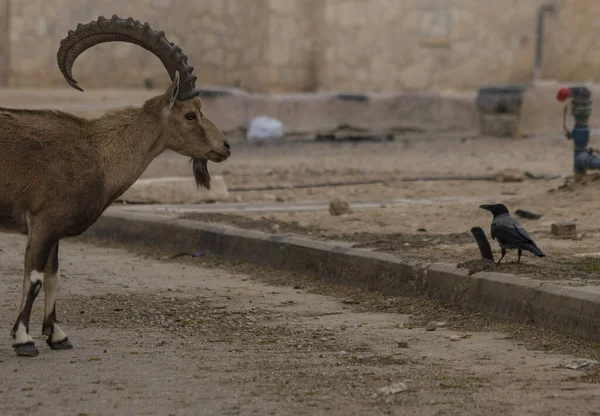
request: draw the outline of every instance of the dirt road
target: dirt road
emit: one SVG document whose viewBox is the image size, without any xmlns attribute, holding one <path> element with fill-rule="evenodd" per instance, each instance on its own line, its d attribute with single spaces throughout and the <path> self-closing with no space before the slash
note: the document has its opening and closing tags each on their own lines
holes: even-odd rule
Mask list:
<svg viewBox="0 0 600 416">
<path fill-rule="evenodd" d="M 317 294 L 295 276 L 286 287 L 272 282 L 289 278 L 276 273 L 241 273 L 245 269 L 204 260 L 161 260 L 155 255 L 147 255 L 75 241 L 63 242 L 61 256 L 62 279 L 58 307 L 59 319 L 76 349 L 54 353 L 46 347 L 40 334 L 42 298 L 37 300 L 31 327 L 41 354 L 35 359 L 18 358 L 13 353 L 8 335 L 18 304 L 24 240 L 13 235 L 0 235 L 0 331 L 6 338 L 0 349 L 0 415 L 221 415 L 272 414 L 277 415 L 326 414 L 355 415 L 387 414 L 410 415 L 448 415 L 533 414 L 589 415 L 600 414 L 600 379 L 593 365 L 576 371 L 561 367 L 579 357 L 554 351 L 535 351 L 520 339 L 476 324 L 467 332 L 470 320 L 463 321 L 463 330 L 454 332 L 452 322 L 432 332 L 409 324 L 412 318 L 407 314 L 376 312 L 365 304 L 349 303 L 347 290 L 329 288 L 340 297 Z M 414 316 L 420 314 L 418 301 L 403 300 L 405 309 Z M 379 390 L 394 385 L 396 394 Z M 543 345 L 552 346 L 552 337 L 545 341 Z M 528 334 L 528 327 L 520 327 L 521 333 Z M 543 332 L 531 328 L 532 336 Z M 455 335 L 462 337 L 456 342 L 449 338 Z"/>
</svg>

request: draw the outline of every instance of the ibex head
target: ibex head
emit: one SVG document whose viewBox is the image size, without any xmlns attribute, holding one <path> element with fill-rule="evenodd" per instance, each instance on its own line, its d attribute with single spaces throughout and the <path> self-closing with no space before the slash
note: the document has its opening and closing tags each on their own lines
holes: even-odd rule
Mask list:
<svg viewBox="0 0 600 416">
<path fill-rule="evenodd" d="M 162 31 L 153 31 L 147 23 L 142 23 L 131 18 L 121 19 L 114 15 L 110 20 L 102 17 L 85 25 L 79 24 L 75 31 L 71 30 L 62 42 L 57 55 L 59 68 L 70 85 L 78 90 L 83 91 L 72 76 L 72 67 L 77 57 L 87 49 L 101 43 L 116 41 L 134 43 L 150 51 L 161 60 L 173 82 L 163 95 L 150 100 L 145 104 L 160 118 L 164 132 L 165 147 L 193 159 L 194 175 L 199 186 L 210 187 L 210 178 L 206 165 L 208 160 L 218 163 L 228 158 L 231 153 L 227 140 L 219 130 L 202 112 L 202 104 L 195 86 L 196 76 L 192 74 L 194 68 L 187 63 L 187 57 L 178 46 L 168 41 Z"/>
</svg>

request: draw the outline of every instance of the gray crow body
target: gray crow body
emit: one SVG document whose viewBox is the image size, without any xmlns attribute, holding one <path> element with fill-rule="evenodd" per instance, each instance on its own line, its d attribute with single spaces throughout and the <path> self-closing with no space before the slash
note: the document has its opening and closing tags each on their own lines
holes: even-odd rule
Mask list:
<svg viewBox="0 0 600 416">
<path fill-rule="evenodd" d="M 508 209 L 502 204 L 494 204 L 490 205 L 481 205 L 480 208 L 490 211 L 494 215 L 491 227 L 491 237 L 498 242 L 501 248 L 502 255 L 498 263 L 499 264 L 506 254 L 506 249 L 518 249 L 518 259 L 517 263 L 520 263 L 520 259 L 522 254 L 522 250 L 528 251 L 538 257 L 545 257 L 544 253 L 539 249 L 530 236 L 520 223 L 510 216 Z"/>
</svg>

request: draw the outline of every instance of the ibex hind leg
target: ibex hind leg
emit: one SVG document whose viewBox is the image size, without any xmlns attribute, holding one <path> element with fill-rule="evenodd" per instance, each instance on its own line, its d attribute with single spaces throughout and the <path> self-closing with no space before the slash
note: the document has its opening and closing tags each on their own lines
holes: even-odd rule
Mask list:
<svg viewBox="0 0 600 416">
<path fill-rule="evenodd" d="M 34 357 L 38 355 L 38 351 L 32 338 L 29 333 L 29 325 L 31 312 L 33 304 L 43 284 L 44 276 L 44 272 L 50 252 L 55 244 L 55 239 L 51 237 L 49 233 L 44 232 L 33 224 L 28 224 L 29 234 L 25 254 L 23 288 L 22 299 L 18 317 L 13 327 L 11 334 L 15 342 L 13 346 L 17 355 L 21 356 Z"/>
<path fill-rule="evenodd" d="M 44 319 L 42 329 L 42 334 L 48 336 L 46 342 L 52 350 L 64 350 L 73 348 L 66 335 L 58 325 L 56 314 L 56 300 L 58 288 L 59 270 L 58 254 L 59 246 L 59 242 L 56 242 L 50 253 L 49 258 L 44 271 L 44 284 L 45 300 Z"/>
</svg>

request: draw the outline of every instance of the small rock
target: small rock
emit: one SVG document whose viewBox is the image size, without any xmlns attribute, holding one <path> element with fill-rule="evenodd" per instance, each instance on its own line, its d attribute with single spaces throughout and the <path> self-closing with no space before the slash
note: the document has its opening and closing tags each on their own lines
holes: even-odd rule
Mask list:
<svg viewBox="0 0 600 416">
<path fill-rule="evenodd" d="M 449 337 L 450 341 L 454 341 L 454 342 L 462 340 L 460 339 L 462 338 L 458 335 L 453 335 Z"/>
<path fill-rule="evenodd" d="M 398 382 L 388 386 L 378 389 L 378 393 L 385 395 L 392 395 L 407 391 L 408 389 L 407 385 L 406 384 L 402 382 Z"/>
<path fill-rule="evenodd" d="M 426 325 L 425 330 L 427 331 L 435 331 L 438 327 L 438 323 L 434 321 L 431 322 Z"/>
<path fill-rule="evenodd" d="M 336 199 L 332 199 L 329 203 L 329 213 L 333 216 L 339 216 L 349 212 L 350 210 L 349 204 L 345 199 L 341 198 L 334 198 Z"/>
<path fill-rule="evenodd" d="M 275 233 L 279 232 L 280 228 L 279 224 L 272 224 L 271 229 L 272 232 Z"/>
<path fill-rule="evenodd" d="M 274 201 L 276 200 L 276 196 L 272 194 L 265 193 L 261 195 L 262 199 L 268 201 Z"/>
<path fill-rule="evenodd" d="M 576 224 L 573 222 L 563 222 L 561 223 L 553 223 L 551 226 L 551 231 L 552 235 L 559 237 L 576 237 L 577 233 L 576 232 Z"/>
<path fill-rule="evenodd" d="M 285 196 L 281 195 L 277 195 L 276 198 L 276 202 L 280 202 L 281 203 L 286 202 L 287 198 Z"/>
<path fill-rule="evenodd" d="M 360 301 L 353 299 L 347 299 L 342 301 L 343 304 L 360 304 Z"/>
<path fill-rule="evenodd" d="M 239 203 L 243 201 L 243 197 L 240 195 L 236 195 L 234 199 L 235 202 Z"/>
<path fill-rule="evenodd" d="M 398 346 L 398 348 L 400 348 L 404 349 L 409 347 L 407 342 L 405 341 L 396 341 Z"/>
</svg>

